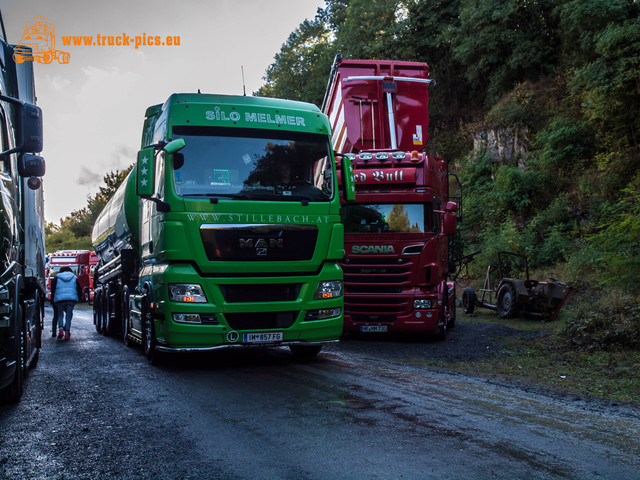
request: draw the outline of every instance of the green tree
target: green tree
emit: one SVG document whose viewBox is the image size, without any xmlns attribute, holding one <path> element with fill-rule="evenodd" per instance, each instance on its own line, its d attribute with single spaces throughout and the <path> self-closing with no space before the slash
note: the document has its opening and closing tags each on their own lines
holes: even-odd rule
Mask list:
<svg viewBox="0 0 640 480">
<path fill-rule="evenodd" d="M 621 148 L 630 147 L 638 154 L 639 147 L 640 119 L 638 112 L 640 108 L 640 18 L 636 17 L 617 24 L 611 24 L 604 30 L 595 36 L 595 52 L 599 55 L 595 59 L 577 69 L 569 84 L 572 94 L 580 99 L 586 117 L 611 141 Z"/>
<path fill-rule="evenodd" d="M 445 37 L 451 44 L 454 57 L 465 67 L 466 77 L 474 93 L 476 102 L 490 106 L 517 84 L 525 80 L 535 80 L 553 72 L 558 59 L 558 42 L 555 32 L 554 18 L 552 14 L 554 4 L 552 0 L 460 0 L 459 25 L 445 32 Z"/>
<path fill-rule="evenodd" d="M 70 215 L 61 220 L 60 226 L 48 222 L 45 229 L 45 237 L 46 247 L 48 252 L 65 249 L 92 249 L 91 233 L 96 219 L 99 214 L 133 167 L 132 165 L 126 169 L 109 172 L 103 177 L 104 185 L 99 187 L 98 193 L 94 196 L 89 196 L 87 200 L 87 206 L 77 210 L 72 211 Z"/>
<path fill-rule="evenodd" d="M 320 13 L 313 21 L 305 20 L 289 37 L 275 58 L 273 63 L 268 67 L 264 79 L 266 83 L 254 95 L 289 99 L 310 102 L 320 106 L 322 102 L 332 61 L 335 54 L 332 48 L 332 34 L 324 20 L 324 16 Z"/>
<path fill-rule="evenodd" d="M 410 32 L 408 25 L 409 11 L 408 7 L 412 2 L 400 0 L 378 0 L 374 2 L 367 0 L 350 0 L 346 8 L 345 15 L 341 23 L 335 25 L 336 34 L 336 48 L 347 58 L 376 59 L 401 59 L 408 60 L 415 59 L 415 50 L 407 37 Z"/>
<path fill-rule="evenodd" d="M 408 4 L 408 31 L 404 39 L 410 46 L 405 47 L 405 51 L 413 51 L 412 58 L 404 58 L 408 60 L 413 59 L 428 63 L 430 70 L 430 75 L 438 83 L 431 89 L 430 102 L 430 111 L 431 125 L 435 126 L 442 122 L 446 124 L 455 124 L 457 119 L 469 112 L 469 86 L 466 80 L 464 66 L 453 57 L 451 42 L 445 33 L 458 25 L 460 0 L 417 0 Z"/>
</svg>

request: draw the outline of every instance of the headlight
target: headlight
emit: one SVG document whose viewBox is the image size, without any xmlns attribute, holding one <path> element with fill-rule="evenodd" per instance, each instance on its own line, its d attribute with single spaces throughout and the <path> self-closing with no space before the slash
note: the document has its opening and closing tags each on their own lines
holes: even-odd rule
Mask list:
<svg viewBox="0 0 640 480">
<path fill-rule="evenodd" d="M 170 300 L 175 302 L 190 303 L 206 303 L 207 301 L 206 297 L 200 285 L 196 284 L 170 284 L 169 287 Z"/>
<path fill-rule="evenodd" d="M 342 296 L 342 281 L 335 280 L 337 281 L 328 281 L 320 282 L 318 286 L 314 295 L 314 300 L 323 299 L 328 299 L 337 298 Z"/>
<path fill-rule="evenodd" d="M 201 324 L 202 322 L 199 314 L 189 314 L 177 313 L 173 313 L 172 316 L 173 320 L 178 323 Z"/>
<path fill-rule="evenodd" d="M 341 308 L 337 308 L 319 309 L 314 310 L 310 310 L 306 313 L 305 318 L 306 321 L 319 320 L 340 316 L 341 312 Z"/>
<path fill-rule="evenodd" d="M 417 309 L 429 309 L 433 308 L 433 300 L 429 299 L 418 299 L 414 300 L 414 308 Z"/>
</svg>

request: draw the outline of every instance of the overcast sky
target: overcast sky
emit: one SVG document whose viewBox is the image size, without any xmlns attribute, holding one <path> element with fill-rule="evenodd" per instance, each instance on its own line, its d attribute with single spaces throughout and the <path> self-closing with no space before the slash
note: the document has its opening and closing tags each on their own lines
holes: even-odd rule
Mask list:
<svg viewBox="0 0 640 480">
<path fill-rule="evenodd" d="M 204 93 L 242 94 L 242 65 L 248 95 L 263 85 L 265 72 L 288 37 L 305 19 L 314 19 L 318 8 L 325 7 L 324 0 L 139 0 L 0 0 L 0 5 L 9 43 L 19 43 L 26 21 L 43 20 L 55 25 L 56 49 L 70 53 L 69 64 L 60 64 L 55 60 L 49 65 L 34 63 L 38 104 L 43 109 L 44 129 L 44 155 L 48 170 L 44 179 L 46 221 L 58 223 L 73 211 L 86 207 L 88 195 L 95 195 L 107 172 L 125 168 L 134 162 L 140 143 L 144 112 L 148 106 L 164 102 L 173 92 L 195 92 L 199 89 Z M 130 38 L 131 46 L 64 46 L 62 36 L 110 36 L 123 38 L 124 33 Z M 135 46 L 135 36 L 180 37 L 180 46 Z"/>
</svg>

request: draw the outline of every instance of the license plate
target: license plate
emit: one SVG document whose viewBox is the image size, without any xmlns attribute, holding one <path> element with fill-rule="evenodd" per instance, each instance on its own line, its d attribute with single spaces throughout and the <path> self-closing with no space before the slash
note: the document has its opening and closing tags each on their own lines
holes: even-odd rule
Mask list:
<svg viewBox="0 0 640 480">
<path fill-rule="evenodd" d="M 371 332 L 380 333 L 386 333 L 388 330 L 386 325 L 365 325 L 367 326 L 362 326 L 360 327 L 360 331 L 364 333 L 373 333 Z"/>
<path fill-rule="evenodd" d="M 257 333 L 243 333 L 243 343 L 269 343 L 281 341 L 283 340 L 283 332 L 261 332 Z"/>
</svg>

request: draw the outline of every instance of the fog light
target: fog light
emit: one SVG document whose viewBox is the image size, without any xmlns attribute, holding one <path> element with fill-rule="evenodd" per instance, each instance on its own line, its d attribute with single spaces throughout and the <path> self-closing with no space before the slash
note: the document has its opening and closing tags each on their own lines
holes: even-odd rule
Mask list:
<svg viewBox="0 0 640 480">
<path fill-rule="evenodd" d="M 201 319 L 199 314 L 176 313 L 173 313 L 172 316 L 174 322 L 179 323 L 198 324 L 202 323 Z"/>
</svg>

